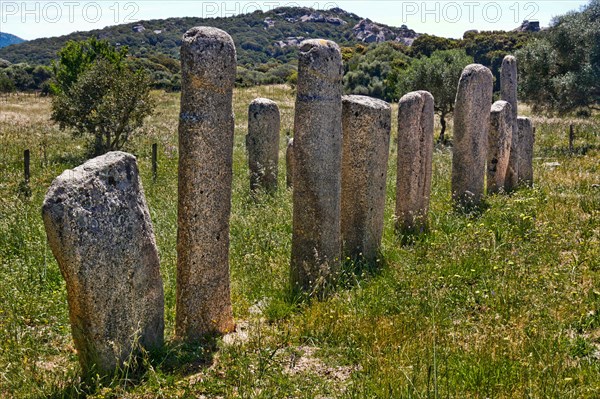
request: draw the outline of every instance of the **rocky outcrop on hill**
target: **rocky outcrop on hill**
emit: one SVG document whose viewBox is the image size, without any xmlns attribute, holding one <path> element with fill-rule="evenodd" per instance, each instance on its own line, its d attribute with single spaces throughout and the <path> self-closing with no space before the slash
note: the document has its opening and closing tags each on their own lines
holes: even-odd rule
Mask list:
<svg viewBox="0 0 600 399">
<path fill-rule="evenodd" d="M 305 38 L 306 37 L 299 36 L 297 37 L 288 37 L 275 43 L 275 45 L 276 45 L 282 48 L 290 46 L 294 46 L 297 47 Z"/>
<path fill-rule="evenodd" d="M 327 23 L 339 26 L 343 26 L 349 23 L 342 18 L 325 15 L 319 12 L 311 12 L 313 13 L 303 15 L 298 17 L 296 16 L 285 16 L 285 13 L 279 14 L 279 16 L 283 16 L 287 22 L 294 23 L 300 22 L 305 23 L 311 23 L 309 22 L 318 23 Z"/>
<path fill-rule="evenodd" d="M 332 17 L 326 16 L 320 13 L 312 13 L 309 15 L 305 15 L 299 18 L 300 22 L 314 22 L 329 23 L 335 25 L 344 25 L 348 23 L 340 18 L 336 17 Z"/>
<path fill-rule="evenodd" d="M 518 28 L 514 29 L 514 31 L 519 32 L 537 32 L 541 30 L 539 21 L 534 21 L 524 20 L 522 24 Z"/>
<path fill-rule="evenodd" d="M 357 41 L 364 43 L 380 43 L 388 41 L 395 41 L 410 46 L 419 35 L 415 31 L 410 29 L 405 25 L 398 27 L 390 27 L 382 24 L 378 24 L 368 19 L 362 19 L 352 28 L 352 32 Z M 285 13 L 276 15 L 283 18 L 290 23 L 328 23 L 339 26 L 348 24 L 343 18 L 356 21 L 356 15 L 340 10 L 333 9 L 329 12 L 335 12 L 336 17 L 318 12 L 313 12 L 298 16 L 291 16 Z M 280 48 L 291 46 L 297 47 L 304 38 L 301 35 L 296 37 L 289 37 L 273 43 Z M 275 25 L 276 21 L 268 17 L 269 21 L 265 20 L 265 26 L 272 27 Z"/>
<path fill-rule="evenodd" d="M 353 27 L 353 32 L 357 39 L 365 43 L 378 43 L 388 41 L 397 41 L 405 44 L 410 45 L 418 35 L 415 31 L 410 29 L 405 25 L 403 25 L 399 28 L 394 28 L 383 25 L 380 25 L 375 23 L 369 19 L 363 19 L 358 24 Z"/>
<path fill-rule="evenodd" d="M 267 29 L 275 27 L 275 22 L 272 18 L 268 17 L 266 18 L 265 18 L 263 22 L 265 29 Z"/>
</svg>

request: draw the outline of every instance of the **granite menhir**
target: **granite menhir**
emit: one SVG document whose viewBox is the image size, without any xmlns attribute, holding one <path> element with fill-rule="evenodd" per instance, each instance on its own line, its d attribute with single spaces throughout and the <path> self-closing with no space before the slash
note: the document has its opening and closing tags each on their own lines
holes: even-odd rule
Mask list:
<svg viewBox="0 0 600 399">
<path fill-rule="evenodd" d="M 163 285 L 159 267 L 159 259 L 152 225 L 134 156 L 123 152 L 111 152 L 64 172 L 54 180 L 45 197 L 42 213 L 49 244 L 66 282 L 69 315 L 74 342 L 84 374 L 88 376 L 111 374 L 142 348 L 149 350 L 159 348 L 163 343 L 164 319 L 164 304 Z"/>
<path fill-rule="evenodd" d="M 184 33 L 181 50 L 182 80 L 181 106 L 179 125 L 179 179 L 178 206 L 176 336 L 187 342 L 197 341 L 207 334 L 222 334 L 234 330 L 230 293 L 229 254 L 229 224 L 231 208 L 234 124 L 232 97 L 236 74 L 236 54 L 234 42 L 226 32 L 212 27 L 195 27 Z"/>
<path fill-rule="evenodd" d="M 299 48 L 298 83 L 295 109 L 293 155 L 294 159 L 293 182 L 293 224 L 291 270 L 291 282 L 293 291 L 316 295 L 324 294 L 328 285 L 336 278 L 340 269 L 341 243 L 341 209 L 342 109 L 342 79 L 343 69 L 340 49 L 334 42 L 320 39 L 313 39 L 302 42 Z"/>
</svg>

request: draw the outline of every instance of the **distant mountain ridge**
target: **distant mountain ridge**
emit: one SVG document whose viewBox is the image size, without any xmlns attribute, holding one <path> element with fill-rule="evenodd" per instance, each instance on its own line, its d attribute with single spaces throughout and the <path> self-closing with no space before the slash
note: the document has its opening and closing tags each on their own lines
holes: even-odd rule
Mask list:
<svg viewBox="0 0 600 399">
<path fill-rule="evenodd" d="M 354 46 L 360 43 L 371 43 L 389 41 L 410 45 L 419 34 L 405 26 L 392 27 L 374 22 L 338 8 L 327 10 L 318 10 L 302 7 L 282 7 L 266 12 L 258 11 L 248 14 L 222 18 L 198 18 L 192 17 L 152 20 L 114 26 L 86 32 L 77 32 L 61 37 L 37 39 L 13 46 L 9 49 L 0 49 L 0 57 L 15 63 L 23 63 L 49 65 L 59 50 L 68 40 L 84 40 L 90 37 L 105 39 L 116 45 L 127 45 L 132 55 L 137 57 L 162 56 L 178 58 L 182 35 L 193 26 L 213 26 L 227 31 L 234 39 L 238 52 L 238 64 L 243 65 L 258 65 L 276 60 L 285 64 L 295 57 L 297 45 L 302 40 L 308 38 L 323 38 L 336 41 L 340 46 Z"/>
<path fill-rule="evenodd" d="M 19 37 L 8 33 L 2 32 L 0 32 L 0 48 L 2 48 L 15 44 L 26 42 L 27 41 Z"/>
</svg>

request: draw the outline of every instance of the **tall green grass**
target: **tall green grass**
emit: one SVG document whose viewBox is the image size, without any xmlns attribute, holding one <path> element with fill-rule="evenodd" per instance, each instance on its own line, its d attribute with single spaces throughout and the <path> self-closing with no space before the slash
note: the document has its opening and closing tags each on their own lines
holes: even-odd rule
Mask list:
<svg viewBox="0 0 600 399">
<path fill-rule="evenodd" d="M 173 341 L 175 304 L 178 95 L 155 92 L 159 107 L 141 135 L 126 149 L 137 156 L 159 248 L 166 296 L 166 347 L 162 352 L 147 354 L 112 379 L 83 384 L 70 334 L 65 287 L 57 265 L 47 245 L 40 210 L 45 192 L 56 175 L 83 162 L 86 143 L 57 130 L 49 121 L 49 100 L 23 95 L 0 98 L 0 377 L 0 397 L 15 398 L 71 397 L 116 398 L 192 397 L 289 398 L 339 397 L 344 398 L 600 398 L 600 173 L 599 169 L 600 119 L 570 120 L 533 117 L 537 131 L 534 166 L 536 182 L 534 188 L 524 188 L 510 196 L 491 196 L 480 215 L 454 213 L 450 199 L 451 148 L 439 146 L 435 151 L 429 232 L 407 246 L 394 232 L 396 140 L 392 142 L 388 182 L 384 239 L 379 269 L 352 276 L 328 300 L 296 303 L 287 297 L 291 243 L 291 191 L 285 189 L 285 135 L 293 130 L 293 92 L 283 85 L 236 90 L 235 95 L 236 132 L 234 154 L 233 212 L 231 218 L 231 258 L 232 298 L 239 332 L 234 336 L 190 348 Z M 279 190 L 275 195 L 250 196 L 244 141 L 247 106 L 258 95 L 278 101 L 282 114 Z M 22 184 L 22 150 L 32 150 L 31 197 L 24 195 Z M 151 143 L 159 143 L 159 178 L 153 183 L 150 163 Z M 568 124 L 576 124 L 576 153 L 568 153 Z M 397 123 L 394 110 L 394 138 Z"/>
</svg>

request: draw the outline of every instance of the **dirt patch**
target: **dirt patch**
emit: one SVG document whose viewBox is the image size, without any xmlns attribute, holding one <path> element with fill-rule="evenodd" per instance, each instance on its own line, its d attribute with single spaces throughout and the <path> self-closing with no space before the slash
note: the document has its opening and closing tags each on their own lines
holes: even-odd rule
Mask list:
<svg viewBox="0 0 600 399">
<path fill-rule="evenodd" d="M 307 346 L 301 346 L 294 349 L 287 366 L 284 370 L 287 374 L 292 375 L 305 374 L 303 373 L 315 374 L 330 380 L 337 382 L 347 382 L 351 377 L 352 373 L 358 370 L 358 367 L 344 366 L 339 366 L 335 367 L 326 365 L 322 360 L 315 356 L 319 348 Z"/>
</svg>

